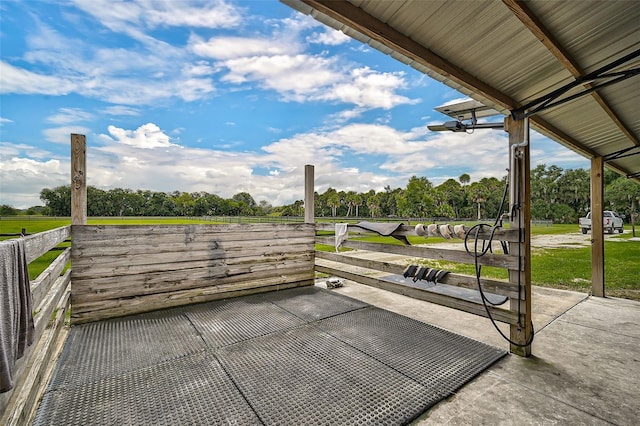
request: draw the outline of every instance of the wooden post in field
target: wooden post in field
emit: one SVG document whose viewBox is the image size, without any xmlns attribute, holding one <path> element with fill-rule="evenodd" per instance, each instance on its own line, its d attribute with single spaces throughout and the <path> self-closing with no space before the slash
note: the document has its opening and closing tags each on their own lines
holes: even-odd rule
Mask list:
<svg viewBox="0 0 640 426">
<path fill-rule="evenodd" d="M 509 174 L 512 212 L 510 224 L 510 229 L 517 229 L 521 236 L 518 243 L 510 243 L 509 248 L 509 254 L 519 256 L 519 269 L 509 269 L 509 282 L 519 286 L 520 299 L 510 298 L 510 310 L 520 314 L 520 322 L 510 326 L 510 340 L 516 344 L 510 344 L 510 351 L 515 354 L 527 357 L 531 355 L 531 344 L 527 344 L 530 340 L 532 332 L 531 275 L 531 233 L 530 226 L 531 222 L 530 207 L 530 148 L 529 143 L 522 143 L 529 140 L 529 128 L 525 123 L 525 119 L 516 120 L 509 116 L 505 120 L 505 129 L 509 134 L 509 152 L 513 157 Z"/>
<path fill-rule="evenodd" d="M 599 156 L 591 159 L 591 172 L 590 176 L 591 186 L 591 254 L 592 276 L 592 296 L 605 297 L 604 244 L 604 228 L 603 224 L 604 206 L 604 185 L 603 181 L 604 173 L 604 161 L 603 157 Z"/>
<path fill-rule="evenodd" d="M 85 135 L 75 134 L 71 134 L 71 218 L 72 225 L 85 225 L 87 220 L 87 198 L 86 175 L 86 139 Z"/>
<path fill-rule="evenodd" d="M 314 202 L 314 165 L 305 165 L 305 196 L 304 203 L 305 219 L 305 223 L 315 223 Z"/>
</svg>

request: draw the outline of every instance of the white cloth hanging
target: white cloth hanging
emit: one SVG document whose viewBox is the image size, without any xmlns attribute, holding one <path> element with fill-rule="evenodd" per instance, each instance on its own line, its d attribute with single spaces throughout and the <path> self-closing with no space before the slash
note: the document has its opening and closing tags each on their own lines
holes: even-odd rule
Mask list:
<svg viewBox="0 0 640 426">
<path fill-rule="evenodd" d="M 337 253 L 339 250 L 339 248 L 342 244 L 348 237 L 348 224 L 346 223 L 336 223 L 335 226 L 335 249 Z"/>
</svg>

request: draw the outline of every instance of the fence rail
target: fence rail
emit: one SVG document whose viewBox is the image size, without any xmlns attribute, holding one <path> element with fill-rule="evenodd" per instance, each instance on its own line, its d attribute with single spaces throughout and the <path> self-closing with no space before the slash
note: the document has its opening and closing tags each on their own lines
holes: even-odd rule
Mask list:
<svg viewBox="0 0 640 426">
<path fill-rule="evenodd" d="M 41 384 L 46 383 L 50 373 L 51 359 L 59 348 L 59 342 L 63 339 L 65 334 L 63 326 L 69 306 L 70 296 L 70 271 L 62 273 L 70 258 L 70 249 L 66 248 L 36 279 L 31 281 L 32 298 L 34 313 L 34 343 L 25 350 L 25 355 L 16 362 L 14 374 L 16 378 L 14 388 L 0 395 L 0 410 L 3 414 L 0 420 L 1 425 L 19 425 L 26 424 L 33 414 L 42 389 Z M 70 234 L 70 225 L 48 231 L 23 237 L 25 245 L 27 261 L 29 264 L 68 238 Z"/>
<path fill-rule="evenodd" d="M 374 287 L 486 317 L 490 315 L 494 320 L 514 326 L 523 320 L 525 312 L 518 312 L 508 300 L 524 302 L 525 292 L 519 290 L 519 283 L 484 278 L 480 278 L 480 284 L 485 292 L 503 296 L 507 308 L 488 305 L 469 299 L 432 291 L 426 288 L 406 285 L 377 277 L 377 272 L 385 272 L 389 274 L 402 275 L 409 262 L 415 262 L 421 259 L 467 264 L 477 264 L 501 268 L 517 274 L 523 268 L 524 260 L 513 254 L 487 253 L 476 259 L 465 250 L 440 249 L 435 246 L 431 247 L 376 243 L 348 239 L 348 237 L 359 237 L 376 234 L 355 226 L 348 226 L 348 236 L 341 246 L 358 250 L 354 252 L 330 253 L 316 250 L 315 271 L 336 276 Z M 477 238 L 487 243 L 491 237 L 515 247 L 521 242 L 520 229 L 500 229 L 492 233 L 487 230 L 478 233 Z M 447 273 L 438 284 L 478 290 L 478 282 L 475 276 L 453 273 Z M 316 223 L 317 234 L 320 230 L 323 235 L 316 235 L 316 244 L 334 245 L 336 237 L 325 235 L 335 229 L 335 225 L 324 223 Z M 369 253 L 401 255 L 407 259 L 407 265 L 390 261 L 371 260 Z M 390 237 L 407 236 L 417 236 L 414 226 L 401 225 Z M 474 232 L 466 237 L 472 241 L 476 236 Z"/>
</svg>

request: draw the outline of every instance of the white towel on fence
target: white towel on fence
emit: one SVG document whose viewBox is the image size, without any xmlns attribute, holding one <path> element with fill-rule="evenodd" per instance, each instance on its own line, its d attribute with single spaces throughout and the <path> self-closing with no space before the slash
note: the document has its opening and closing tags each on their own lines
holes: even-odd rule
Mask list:
<svg viewBox="0 0 640 426">
<path fill-rule="evenodd" d="M 8 391 L 14 387 L 14 371 L 15 361 L 23 356 L 26 347 L 33 343 L 34 335 L 34 325 L 32 309 L 32 301 L 24 241 L 20 238 L 0 242 L 0 393 Z"/>
<path fill-rule="evenodd" d="M 335 248 L 336 252 L 338 252 L 340 247 L 344 241 L 345 240 L 347 239 L 348 235 L 348 224 L 346 223 L 336 223 L 335 226 Z"/>
</svg>

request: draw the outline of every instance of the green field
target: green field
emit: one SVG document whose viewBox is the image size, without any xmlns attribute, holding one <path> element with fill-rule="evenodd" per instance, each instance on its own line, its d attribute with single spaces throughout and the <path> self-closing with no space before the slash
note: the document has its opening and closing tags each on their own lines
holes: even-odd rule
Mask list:
<svg viewBox="0 0 640 426">
<path fill-rule="evenodd" d="M 550 248 L 544 249 L 536 248 L 532 249 L 532 280 L 535 285 L 585 292 L 589 292 L 591 287 L 590 279 L 591 275 L 590 248 L 585 247 L 577 248 Z M 630 241 L 631 234 L 617 235 L 614 240 L 605 241 L 605 261 L 606 295 L 640 300 L 640 241 Z M 55 219 L 42 217 L 18 217 L 0 219 L 0 234 L 18 233 L 24 228 L 29 234 L 36 233 L 70 224 L 70 220 L 66 218 Z M 89 218 L 88 224 L 157 224 L 216 223 L 209 220 L 180 218 L 107 218 L 93 219 Z M 557 225 L 536 225 L 532 227 L 532 235 L 557 234 L 577 233 L 577 225 Z M 475 275 L 473 265 L 439 262 L 424 260 L 424 265 L 470 275 Z M 60 251 L 51 251 L 29 265 L 30 277 L 34 278 L 53 261 Z M 506 271 L 498 268 L 483 268 L 482 273 L 486 278 L 507 279 Z M 401 244 L 397 240 L 387 237 L 367 237 L 360 240 L 393 244 Z M 411 244 L 419 244 L 425 242 L 423 237 L 409 237 Z M 333 246 L 318 245 L 317 249 L 333 251 Z M 429 242 L 446 242 L 447 240 L 440 238 L 429 238 Z M 69 246 L 68 241 L 60 246 Z"/>
</svg>

